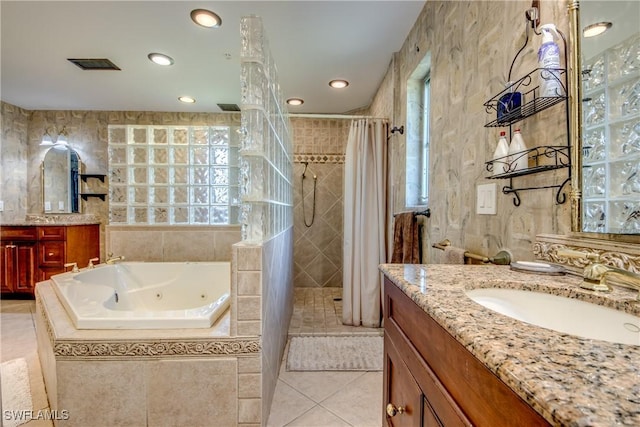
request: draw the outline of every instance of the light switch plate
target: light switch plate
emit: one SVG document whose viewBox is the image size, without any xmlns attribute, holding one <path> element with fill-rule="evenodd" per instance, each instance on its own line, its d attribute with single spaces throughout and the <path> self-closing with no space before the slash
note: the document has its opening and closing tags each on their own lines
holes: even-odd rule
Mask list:
<svg viewBox="0 0 640 427">
<path fill-rule="evenodd" d="M 64 201 L 59 201 L 58 204 L 58 210 L 60 211 L 64 211 L 65 207 L 64 205 Z"/>
<path fill-rule="evenodd" d="M 51 202 L 49 201 L 45 201 L 44 204 L 44 208 L 45 212 L 50 212 L 51 210 Z"/>
<path fill-rule="evenodd" d="M 477 185 L 477 195 L 476 210 L 477 214 L 486 215 L 495 215 L 497 212 L 497 183 L 490 183 L 488 184 Z"/>
<path fill-rule="evenodd" d="M 4 210 L 4 201 L 0 200 L 0 212 L 3 212 Z"/>
</svg>

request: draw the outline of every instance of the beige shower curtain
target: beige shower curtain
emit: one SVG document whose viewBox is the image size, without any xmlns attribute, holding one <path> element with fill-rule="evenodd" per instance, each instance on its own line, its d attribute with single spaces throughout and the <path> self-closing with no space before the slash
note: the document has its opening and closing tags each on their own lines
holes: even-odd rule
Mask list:
<svg viewBox="0 0 640 427">
<path fill-rule="evenodd" d="M 351 124 L 345 159 L 344 194 L 343 286 L 343 323 L 349 325 L 372 327 L 380 327 L 382 318 L 382 276 L 378 269 L 378 264 L 386 262 L 386 236 L 387 140 L 387 124 L 384 120 L 358 119 Z"/>
</svg>

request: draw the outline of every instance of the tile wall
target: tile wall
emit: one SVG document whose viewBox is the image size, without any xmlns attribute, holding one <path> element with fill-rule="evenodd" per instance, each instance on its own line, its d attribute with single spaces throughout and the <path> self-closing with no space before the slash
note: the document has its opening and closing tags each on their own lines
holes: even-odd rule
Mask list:
<svg viewBox="0 0 640 427">
<path fill-rule="evenodd" d="M 293 132 L 294 146 L 294 170 L 293 175 L 294 199 L 294 287 L 322 287 L 327 286 L 342 287 L 343 186 L 344 157 L 351 120 L 345 119 L 325 119 L 291 118 Z M 308 162 L 304 187 L 304 212 L 302 193 L 302 174 L 305 169 L 304 162 Z M 313 214 L 314 194 L 313 175 L 317 176 L 315 195 L 315 218 Z"/>
<path fill-rule="evenodd" d="M 399 52 L 395 55 L 367 114 L 389 117 L 393 125 L 406 124 L 406 81 L 427 53 L 431 54 L 431 105 L 430 200 L 431 218 L 427 220 L 427 262 L 441 262 L 442 252 L 431 248 L 431 244 L 446 238 L 470 251 L 492 255 L 502 248 L 509 248 L 517 259 L 533 259 L 532 246 L 536 235 L 543 233 L 563 234 L 570 232 L 570 203 L 555 205 L 555 192 L 550 189 L 521 192 L 522 205 L 515 208 L 512 196 L 497 193 L 497 215 L 476 215 L 476 185 L 496 181 L 499 191 L 509 180 L 488 181 L 484 163 L 489 160 L 496 146 L 499 129 L 483 127 L 492 119 L 485 111 L 483 103 L 504 88 L 513 58 L 525 40 L 525 11 L 532 6 L 529 0 L 483 2 L 454 2 L 432 1 L 427 2 Z M 567 136 L 564 104 L 560 104 L 519 123 L 528 146 L 545 145 L 567 145 Z M 405 135 L 395 135 L 390 160 L 395 211 L 402 211 L 405 198 L 404 178 Z M 541 2 L 541 23 L 554 22 L 565 34 L 569 31 L 566 2 Z M 513 76 L 520 77 L 537 67 L 537 52 L 542 38 L 534 35 L 514 65 Z M 522 187 L 560 183 L 568 177 L 568 168 L 520 178 L 513 184 Z"/>
<path fill-rule="evenodd" d="M 27 212 L 27 174 L 28 148 L 26 144 L 29 124 L 30 112 L 16 106 L 2 102 L 0 102 L 1 124 L 0 137 L 0 183 L 0 198 L 4 203 L 4 208 L 0 215 L 0 224 L 14 221 L 23 221 Z"/>
</svg>

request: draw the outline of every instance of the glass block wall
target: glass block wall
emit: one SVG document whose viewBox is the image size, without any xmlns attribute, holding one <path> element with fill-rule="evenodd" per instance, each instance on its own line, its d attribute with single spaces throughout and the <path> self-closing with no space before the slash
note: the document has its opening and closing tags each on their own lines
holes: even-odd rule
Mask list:
<svg viewBox="0 0 640 427">
<path fill-rule="evenodd" d="M 197 224 L 201 225 L 237 223 L 239 206 L 238 171 L 238 129 L 230 126 L 155 126 L 133 125 L 108 125 L 108 145 L 110 180 L 109 192 L 110 206 L 110 224 L 145 224 L 180 225 Z"/>
<path fill-rule="evenodd" d="M 640 33 L 583 63 L 583 191 L 584 205 L 583 214 L 583 231 L 640 234 Z"/>
<path fill-rule="evenodd" d="M 240 216 L 243 241 L 254 243 L 264 242 L 293 225 L 292 142 L 287 109 L 278 83 L 276 67 L 268 47 L 268 42 L 263 30 L 261 18 L 254 16 L 241 18 L 241 102 L 240 195 L 242 202 Z"/>
</svg>

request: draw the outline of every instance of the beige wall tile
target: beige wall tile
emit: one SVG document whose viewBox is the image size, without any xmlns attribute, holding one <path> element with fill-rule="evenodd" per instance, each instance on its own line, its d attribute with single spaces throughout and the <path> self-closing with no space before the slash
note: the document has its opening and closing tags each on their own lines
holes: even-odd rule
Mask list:
<svg viewBox="0 0 640 427">
<path fill-rule="evenodd" d="M 163 261 L 192 261 L 196 262 L 201 261 L 209 261 L 214 259 L 214 237 L 217 232 L 211 231 L 167 231 L 162 234 L 163 250 Z"/>
<path fill-rule="evenodd" d="M 261 399 L 239 399 L 238 404 L 238 423 L 261 423 Z"/>
<path fill-rule="evenodd" d="M 175 426 L 200 425 L 214 421 L 218 425 L 235 425 L 237 415 L 237 364 L 235 359 L 218 359 L 214 360 L 195 359 L 180 361 L 159 361 L 148 364 L 146 371 L 147 381 L 148 417 L 148 425 L 159 426 Z"/>
<path fill-rule="evenodd" d="M 261 373 L 261 361 L 260 357 L 238 357 L 238 373 Z"/>
<path fill-rule="evenodd" d="M 237 303 L 238 301 L 238 320 L 260 320 L 262 317 L 261 297 L 257 296 L 238 296 Z"/>
<path fill-rule="evenodd" d="M 237 256 L 237 271 L 260 271 L 262 268 L 262 248 L 248 245 L 242 243 L 237 245 L 236 245 L 238 253 Z"/>
<path fill-rule="evenodd" d="M 249 295 L 260 295 L 262 290 L 261 281 L 261 272 L 242 271 L 237 274 L 238 285 L 237 286 L 237 293 L 244 296 Z"/>
<path fill-rule="evenodd" d="M 120 426 L 138 426 L 147 424 L 147 410 L 144 389 L 146 391 L 144 363 L 132 361 L 118 362 L 106 361 L 57 361 L 58 387 L 58 410 L 69 410 L 69 420 L 62 425 L 82 427 L 95 424 L 97 414 L 104 420 L 109 420 L 109 425 Z"/>
<path fill-rule="evenodd" d="M 258 336 L 262 335 L 262 325 L 260 321 L 249 321 L 237 320 L 237 336 Z"/>
<path fill-rule="evenodd" d="M 261 398 L 261 374 L 258 373 L 254 374 L 238 374 L 238 398 Z"/>
</svg>

